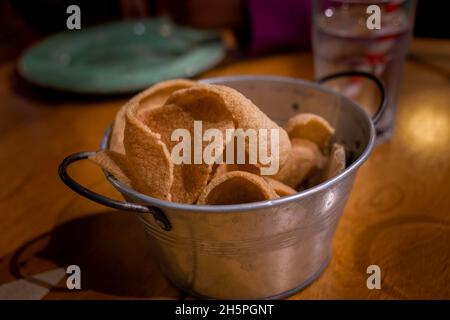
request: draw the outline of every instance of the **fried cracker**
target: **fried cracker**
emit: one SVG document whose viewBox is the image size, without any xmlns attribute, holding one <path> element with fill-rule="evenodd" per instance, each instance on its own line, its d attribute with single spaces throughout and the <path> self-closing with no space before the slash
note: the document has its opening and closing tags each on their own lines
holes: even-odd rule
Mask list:
<svg viewBox="0 0 450 320">
<path fill-rule="evenodd" d="M 313 171 L 315 169 L 322 167 L 324 162 L 324 158 L 316 144 L 306 139 L 294 139 L 291 141 L 292 147 L 290 156 L 285 164 L 273 178 L 282 182 L 290 187 L 295 188 L 301 184 Z"/>
<path fill-rule="evenodd" d="M 221 115 L 221 111 L 225 111 L 210 105 L 207 110 L 197 109 L 192 112 L 176 105 L 167 104 L 161 107 L 148 110 L 145 115 L 144 120 L 147 126 L 154 132 L 160 134 L 162 142 L 171 150 L 180 141 L 172 141 L 171 136 L 175 129 L 186 129 L 190 132 L 192 149 L 191 152 L 191 160 L 190 164 L 174 164 L 174 181 L 171 189 L 172 201 L 183 203 L 194 203 L 207 183 L 209 179 L 213 164 L 204 162 L 203 159 L 201 164 L 195 164 L 193 156 L 194 149 L 194 121 L 201 119 L 203 130 L 207 130 L 211 128 L 217 129 L 221 131 L 223 136 L 226 129 L 232 129 L 234 125 L 230 115 L 224 114 Z M 202 156 L 204 149 L 210 142 L 203 142 L 202 149 Z M 222 156 L 224 145 L 222 145 L 220 151 L 216 156 Z"/>
<path fill-rule="evenodd" d="M 285 196 L 293 195 L 293 194 L 297 193 L 297 191 L 289 186 L 277 180 L 265 176 L 264 178 L 269 184 L 278 196 L 282 197 Z"/>
<path fill-rule="evenodd" d="M 172 80 L 162 81 L 152 86 L 136 95 L 117 112 L 114 122 L 109 145 L 109 149 L 116 152 L 124 154 L 125 152 L 123 142 L 125 123 L 125 118 L 126 110 L 132 105 L 139 102 L 139 106 L 136 111 L 139 118 L 140 113 L 155 107 L 163 105 L 172 92 L 181 89 L 187 88 L 197 83 L 194 81 L 183 79 L 174 79 Z"/>
<path fill-rule="evenodd" d="M 198 204 L 218 205 L 237 204 L 268 200 L 277 198 L 278 196 L 269 184 L 261 177 L 250 173 L 239 171 L 232 171 L 212 180 L 203 191 L 198 200 Z"/>
<path fill-rule="evenodd" d="M 327 147 L 331 137 L 334 133 L 334 128 L 329 124 L 327 120 L 317 115 L 309 113 L 301 113 L 290 118 L 287 122 L 284 127 L 288 134 L 291 139 L 297 138 L 310 140 L 319 146 L 319 148 L 325 148 Z"/>
<path fill-rule="evenodd" d="M 227 109 L 233 119 L 235 128 L 239 128 L 245 131 L 248 129 L 265 129 L 269 130 L 274 129 L 278 130 L 279 136 L 279 162 L 280 166 L 285 162 L 288 157 L 290 150 L 290 142 L 287 133 L 274 122 L 270 119 L 256 106 L 248 99 L 236 90 L 228 87 L 215 85 L 200 84 L 189 88 L 176 91 L 167 100 L 167 104 L 175 104 L 193 112 L 197 109 L 206 110 L 209 105 L 218 106 L 223 109 Z M 268 145 L 269 155 L 272 149 L 270 138 L 268 139 Z M 248 154 L 249 147 L 247 142 L 246 147 L 246 151 Z M 260 162 L 256 166 L 263 166 Z"/>
<path fill-rule="evenodd" d="M 329 158 L 323 173 L 322 177 L 322 181 L 328 180 L 336 176 L 345 170 L 346 164 L 346 160 L 345 151 L 344 147 L 340 144 L 335 143 L 332 147 Z"/>
<path fill-rule="evenodd" d="M 131 186 L 131 182 L 129 177 L 129 173 L 127 161 L 126 156 L 113 151 L 107 150 L 100 150 L 94 155 L 88 158 L 93 162 L 101 167 L 116 178 L 120 182 L 125 185 L 129 187 Z"/>
<path fill-rule="evenodd" d="M 126 155 L 128 161 L 130 178 L 137 191 L 159 199 L 167 200 L 171 201 L 170 191 L 174 178 L 174 166 L 166 145 L 162 142 L 159 134 L 154 133 L 136 117 L 136 112 L 139 105 L 135 103 L 126 111 L 126 122 L 124 136 L 124 144 Z"/>
</svg>

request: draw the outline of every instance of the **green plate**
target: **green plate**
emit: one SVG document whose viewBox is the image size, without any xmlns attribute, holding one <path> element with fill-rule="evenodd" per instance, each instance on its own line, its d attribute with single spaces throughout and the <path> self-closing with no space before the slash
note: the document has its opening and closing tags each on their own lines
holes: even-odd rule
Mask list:
<svg viewBox="0 0 450 320">
<path fill-rule="evenodd" d="M 109 94 L 133 92 L 143 89 L 156 82 L 167 79 L 179 77 L 191 77 L 216 65 L 225 56 L 225 48 L 218 33 L 213 31 L 202 31 L 178 26 L 163 17 L 159 19 L 133 20 L 66 32 L 49 37 L 28 50 L 21 58 L 19 65 L 19 72 L 24 78 L 38 85 L 66 91 L 94 94 Z"/>
</svg>

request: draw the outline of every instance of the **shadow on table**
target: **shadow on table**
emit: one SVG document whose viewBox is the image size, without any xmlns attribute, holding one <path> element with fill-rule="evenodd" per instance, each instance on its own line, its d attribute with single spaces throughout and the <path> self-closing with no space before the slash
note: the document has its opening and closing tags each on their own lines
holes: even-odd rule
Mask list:
<svg viewBox="0 0 450 320">
<path fill-rule="evenodd" d="M 113 211 L 109 211 L 72 220 L 56 227 L 51 231 L 27 242 L 14 253 L 9 262 L 9 272 L 17 279 L 28 278 L 34 273 L 46 271 L 42 269 L 46 262 L 65 268 L 69 265 L 77 265 L 81 268 L 82 290 L 90 290 L 115 296 L 148 298 L 155 297 L 180 298 L 182 294 L 165 279 L 152 255 L 152 251 L 143 229 L 138 219 L 128 213 Z M 70 292 L 65 287 L 65 277 L 63 285 L 51 289 L 51 293 L 60 292 Z"/>
</svg>

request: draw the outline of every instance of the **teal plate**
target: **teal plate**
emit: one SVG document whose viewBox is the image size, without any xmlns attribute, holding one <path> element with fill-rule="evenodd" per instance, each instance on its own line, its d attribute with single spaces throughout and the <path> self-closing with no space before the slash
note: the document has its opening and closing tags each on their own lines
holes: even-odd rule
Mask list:
<svg viewBox="0 0 450 320">
<path fill-rule="evenodd" d="M 26 79 L 38 85 L 66 91 L 91 94 L 112 94 L 134 92 L 143 89 L 156 82 L 171 78 L 190 77 L 214 67 L 225 56 L 225 48 L 218 33 L 214 31 L 201 31 L 176 25 L 164 18 L 126 21 L 57 34 L 44 40 L 28 50 L 21 58 L 19 64 L 19 73 Z"/>
</svg>

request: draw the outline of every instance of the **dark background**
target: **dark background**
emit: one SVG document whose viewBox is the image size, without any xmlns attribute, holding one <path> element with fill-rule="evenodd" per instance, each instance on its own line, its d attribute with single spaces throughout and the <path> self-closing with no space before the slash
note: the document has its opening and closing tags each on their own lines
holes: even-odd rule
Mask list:
<svg viewBox="0 0 450 320">
<path fill-rule="evenodd" d="M 82 9 L 82 25 L 86 26 L 128 17 L 134 17 L 144 14 L 148 16 L 155 16 L 165 13 L 166 0 L 148 0 L 146 5 L 145 12 L 140 11 L 136 12 L 129 8 L 124 12 L 124 0 L 38 0 L 1 0 L 0 5 L 0 61 L 16 57 L 23 49 L 43 36 L 60 31 L 65 30 L 67 16 L 66 9 L 70 4 L 78 4 Z M 419 0 L 416 16 L 414 35 L 418 37 L 439 38 L 450 38 L 450 28 L 448 24 L 448 12 L 446 8 L 447 1 L 441 1 Z M 180 8 L 184 8 L 182 4 L 184 0 L 180 0 Z"/>
</svg>

